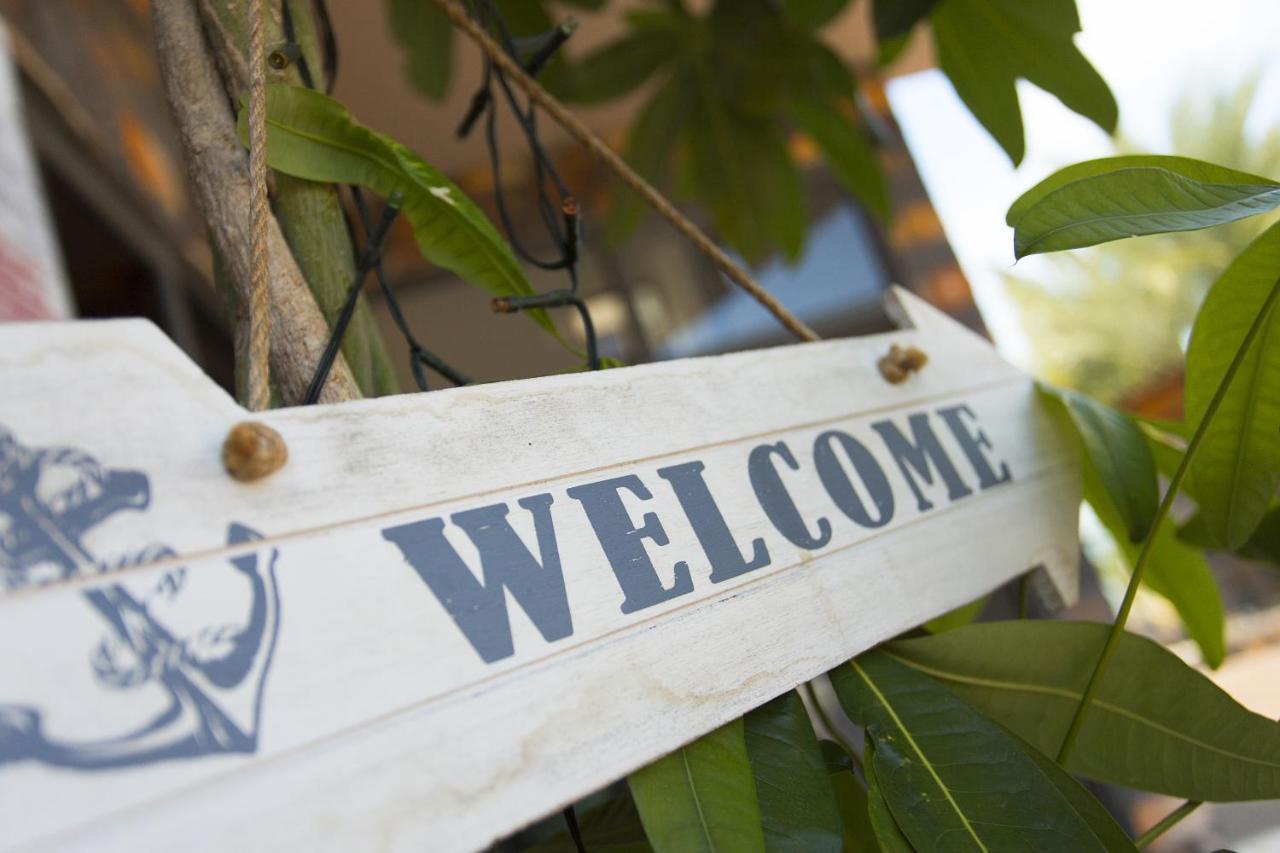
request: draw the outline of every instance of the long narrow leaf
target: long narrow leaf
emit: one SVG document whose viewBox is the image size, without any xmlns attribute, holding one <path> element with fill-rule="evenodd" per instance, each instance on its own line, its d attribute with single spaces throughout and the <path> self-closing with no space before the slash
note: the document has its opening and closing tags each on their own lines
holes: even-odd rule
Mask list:
<svg viewBox="0 0 1280 853">
<path fill-rule="evenodd" d="M 629 132 L 625 153 L 629 165 L 650 183 L 661 185 L 666 182 L 672 150 L 683 129 L 688 104 L 687 75 L 678 72 L 660 86 L 638 115 Z M 639 195 L 618 181 L 612 194 L 606 229 L 608 239 L 614 243 L 620 242 L 631 234 L 650 209 Z"/>
<path fill-rule="evenodd" d="M 405 51 L 405 75 L 413 87 L 434 100 L 441 100 L 448 90 L 453 64 L 453 26 L 441 8 L 432 3 L 419 0 L 388 0 L 388 29 L 393 38 Z"/>
<path fill-rule="evenodd" d="M 911 845 L 923 850 L 987 851 L 1021 849 L 1078 853 L 1116 849 L 1098 835 L 1076 805 L 1014 737 L 940 685 L 884 653 L 873 651 L 832 672 L 832 683 L 843 707 L 852 720 L 866 726 L 876 746 L 870 762 L 894 818 Z"/>
<path fill-rule="evenodd" d="M 449 179 L 400 144 L 357 123 L 343 104 L 321 93 L 304 88 L 273 83 L 267 90 L 268 164 L 283 173 L 315 181 L 364 185 L 385 197 L 403 193 L 402 211 L 412 224 L 416 243 L 426 259 L 499 296 L 529 295 L 534 292 L 511 249 L 480 209 Z M 554 335 L 556 329 L 544 311 L 528 311 L 531 318 Z M 242 110 L 240 131 L 242 139 L 246 137 L 245 118 Z"/>
<path fill-rule="evenodd" d="M 1158 156 L 1126 156 L 1078 163 L 1053 175 L 1015 201 L 1006 218 L 1015 229 L 1015 257 L 1094 245 L 1126 237 L 1200 229 L 1263 213 L 1280 206 L 1280 183 L 1187 158 Z"/>
<path fill-rule="evenodd" d="M 882 220 L 887 220 L 890 212 L 890 199 L 887 185 L 871 142 L 865 130 L 840 113 L 837 104 L 815 98 L 797 98 L 789 104 L 790 114 L 800 128 L 811 137 L 822 150 L 825 158 L 838 179 L 870 210 Z"/>
<path fill-rule="evenodd" d="M 772 121 L 731 110 L 727 95 L 720 87 L 720 77 L 707 60 L 701 60 L 690 78 L 694 109 L 685 116 L 687 149 L 684 180 L 706 204 L 721 235 L 750 262 L 759 261 L 775 248 L 781 248 L 787 259 L 797 259 L 803 246 L 807 221 L 801 178 L 788 153 L 781 132 Z"/>
<path fill-rule="evenodd" d="M 792 690 L 747 714 L 744 718 L 746 747 L 754 776 L 766 847 L 769 853 L 840 853 L 842 828 L 840 814 L 821 750 L 803 702 L 796 691 Z"/>
<path fill-rule="evenodd" d="M 737 719 L 631 775 L 628 782 L 648 838 L 657 853 L 715 853 L 719 851 L 741 851 L 745 853 L 763 853 L 765 846 L 751 765 L 748 758 L 742 719 Z"/>
<path fill-rule="evenodd" d="M 1083 443 L 1089 462 L 1112 501 L 1124 524 L 1128 539 L 1136 543 L 1146 537 L 1156 513 L 1159 497 L 1156 465 L 1144 435 L 1128 416 L 1085 395 L 1070 390 L 1041 386 L 1047 393 L 1060 400 Z"/>
<path fill-rule="evenodd" d="M 1125 155 L 1088 160 L 1067 166 L 1050 175 L 1025 192 L 1012 204 L 1007 213 L 1006 222 L 1010 227 L 1015 227 L 1025 215 L 1051 193 L 1067 185 L 1083 179 L 1130 169 L 1158 168 L 1167 170 L 1193 181 L 1204 183 L 1241 184 L 1266 184 L 1271 182 L 1266 178 L 1230 169 L 1192 158 L 1169 155 Z"/>
<path fill-rule="evenodd" d="M 1280 798 L 1280 724 L 1248 711 L 1205 677 L 1163 647 L 1127 632 L 1121 641 L 1065 769 L 1076 774 L 1129 787 L 1197 800 L 1224 801 Z M 896 641 L 886 648 L 894 658 L 942 682 L 963 699 L 1050 755 L 1057 751 L 1105 641 L 1109 626 L 1091 623 L 1021 620 L 978 624 L 934 637 Z"/>
<path fill-rule="evenodd" d="M 561 87 L 557 94 L 567 101 L 593 104 L 619 97 L 643 84 L 661 67 L 676 56 L 680 46 L 679 41 L 669 33 L 656 28 L 645 28 L 632 31 L 626 36 L 601 48 L 569 66 L 561 78 Z"/>
<path fill-rule="evenodd" d="M 1245 358 L 1202 441 L 1190 472 L 1191 486 L 1210 533 L 1218 543 L 1234 550 L 1247 542 L 1271 504 L 1280 480 L 1280 310 L 1273 310 Z M 1271 226 L 1236 259 L 1212 287 L 1196 319 L 1187 358 L 1186 391 L 1186 417 L 1189 424 L 1198 424 L 1245 334 L 1280 275 L 1280 222 Z"/>
<path fill-rule="evenodd" d="M 928 15 L 939 0 L 874 0 L 873 9 L 873 24 L 877 41 L 881 43 L 906 36 L 913 30 L 916 25 Z"/>
<path fill-rule="evenodd" d="M 847 853 L 880 853 L 881 845 L 877 842 L 875 830 L 871 823 L 867 788 L 854 776 L 853 761 L 844 748 L 830 741 L 822 741 L 820 745 L 831 783 L 835 793 L 843 828 L 843 850 Z"/>
<path fill-rule="evenodd" d="M 867 782 L 867 797 L 868 819 L 874 833 L 877 846 L 873 851 L 878 849 L 884 853 L 915 853 L 914 849 L 898 825 L 891 812 L 877 774 L 875 758 L 875 747 L 872 737 L 868 734 L 864 751 L 864 762 L 863 767 Z"/>
<path fill-rule="evenodd" d="M 1024 747 L 1024 751 L 1032 758 L 1040 769 L 1069 801 L 1072 807 L 1089 825 L 1095 836 L 1100 839 L 1108 850 L 1125 851 L 1135 851 L 1134 844 L 1107 809 L 1077 781 L 1047 756 L 1015 735 L 1011 735 Z"/>
<path fill-rule="evenodd" d="M 1202 552 L 1179 539 L 1173 525 L 1166 524 L 1154 533 L 1143 581 L 1144 586 L 1167 600 L 1174 606 L 1190 637 L 1196 642 L 1206 663 L 1216 669 L 1225 657 L 1225 613 L 1219 587 Z M 1097 471 L 1091 466 L 1084 471 L 1084 497 L 1109 533 L 1128 570 L 1132 572 L 1143 544 L 1132 539 L 1130 527 L 1118 509 L 1109 490 L 1103 487 Z"/>
</svg>

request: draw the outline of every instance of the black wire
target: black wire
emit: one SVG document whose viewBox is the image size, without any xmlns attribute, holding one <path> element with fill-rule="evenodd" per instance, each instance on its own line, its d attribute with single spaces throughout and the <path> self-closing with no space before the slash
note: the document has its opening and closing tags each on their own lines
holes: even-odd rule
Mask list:
<svg viewBox="0 0 1280 853">
<path fill-rule="evenodd" d="M 364 251 L 357 264 L 354 278 L 350 286 L 340 314 L 331 331 L 330 336 L 303 400 L 303 405 L 310 405 L 317 402 L 334 363 L 343 338 L 353 316 L 362 284 L 368 272 L 375 266 L 379 266 L 382 246 L 399 211 L 398 200 L 390 200 L 374 232 L 368 235 Z"/>
<path fill-rule="evenodd" d="M 530 98 L 522 104 L 504 73 L 486 58 L 484 80 L 459 128 L 460 134 L 468 131 L 481 110 L 486 113 L 485 137 L 493 176 L 495 205 L 504 231 L 516 254 L 531 265 L 548 270 L 564 269 L 568 275 L 570 288 L 527 297 L 513 297 L 495 301 L 500 310 L 509 311 L 574 306 L 582 320 L 586 339 L 588 364 L 593 371 L 600 368 L 597 337 L 589 308 L 578 295 L 577 265 L 579 258 L 580 220 L 578 206 L 539 138 L 536 107 Z M 536 208 L 558 255 L 553 261 L 535 257 L 522 243 L 510 215 L 502 182 L 502 165 L 496 127 L 498 106 L 492 93 L 495 81 L 511 114 L 516 118 L 533 158 Z M 502 48 L 518 62 L 520 58 L 509 28 L 491 0 L 468 3 L 470 14 L 483 26 L 496 33 Z M 572 31 L 571 27 L 562 24 L 545 40 L 525 67 L 534 73 L 547 63 Z M 558 215 L 549 188 L 558 196 L 560 204 Z"/>
<path fill-rule="evenodd" d="M 296 43 L 296 32 L 289 0 L 281 0 L 281 14 L 283 34 L 286 42 L 291 44 Z M 305 54 L 299 50 L 295 63 L 304 86 L 311 89 L 316 88 Z"/>
<path fill-rule="evenodd" d="M 370 246 L 377 247 L 370 262 L 390 313 L 410 349 L 410 369 L 421 392 L 429 390 L 423 366 L 427 365 L 455 385 L 469 385 L 471 380 L 421 345 L 412 332 L 395 293 L 388 284 L 382 262 L 381 244 L 385 232 L 375 245 L 368 208 L 360 188 L 353 185 L 349 187 L 366 239 L 366 257 Z M 315 403 L 329 373 L 354 310 L 368 267 L 357 264 L 357 275 L 312 378 L 304 404 Z M 323 61 L 326 75 L 326 91 L 332 92 L 337 73 L 337 47 L 331 21 L 325 0 L 314 0 L 322 36 Z M 297 37 L 289 3 L 285 0 L 281 5 L 283 33 L 287 42 L 293 43 Z M 304 55 L 300 53 L 296 62 L 301 80 L 307 88 L 317 88 Z M 348 211 L 343 208 L 343 219 L 354 253 L 357 246 L 357 236 Z M 389 205 L 383 216 L 393 208 L 398 210 L 398 205 Z"/>
<path fill-rule="evenodd" d="M 571 837 L 576 847 L 577 853 L 587 853 L 583 839 L 581 834 L 574 807 L 570 805 L 563 810 L 562 815 L 567 825 Z"/>
<path fill-rule="evenodd" d="M 326 94 L 332 94 L 337 79 L 339 56 L 335 33 L 326 0 L 315 0 L 316 16 L 322 32 L 321 38 L 326 82 Z"/>
<path fill-rule="evenodd" d="M 425 364 L 457 386 L 471 384 L 472 380 L 423 347 L 415 337 L 407 320 L 397 297 L 387 280 L 380 256 L 374 267 L 375 276 L 382 292 L 389 312 L 395 324 L 410 347 L 410 367 L 420 391 L 429 390 L 426 378 L 421 367 Z M 369 212 L 360 187 L 349 187 L 362 223 L 369 223 Z"/>
</svg>

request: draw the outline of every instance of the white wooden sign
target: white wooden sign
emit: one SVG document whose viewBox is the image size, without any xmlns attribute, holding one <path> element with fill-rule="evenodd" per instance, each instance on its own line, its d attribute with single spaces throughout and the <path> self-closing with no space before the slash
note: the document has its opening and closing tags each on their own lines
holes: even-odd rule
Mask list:
<svg viewBox="0 0 1280 853">
<path fill-rule="evenodd" d="M 1074 597 L 1079 476 L 1075 449 L 1038 407 L 1032 383 L 999 359 L 984 341 L 901 291 L 893 304 L 907 319 L 901 331 L 864 338 L 253 415 L 283 435 L 290 459 L 275 475 L 248 485 L 228 478 L 219 451 L 231 425 L 250 417 L 146 321 L 0 326 L 0 847 L 88 850 L 474 850 L 622 776 L 888 637 L 968 601 L 1031 568 L 1061 600 Z M 885 382 L 875 364 L 892 342 L 924 349 L 931 361 L 901 385 Z"/>
</svg>

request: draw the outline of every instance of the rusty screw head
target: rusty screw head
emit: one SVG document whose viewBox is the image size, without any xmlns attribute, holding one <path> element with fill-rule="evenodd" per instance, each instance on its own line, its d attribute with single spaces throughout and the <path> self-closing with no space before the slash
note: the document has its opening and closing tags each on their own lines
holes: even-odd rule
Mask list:
<svg viewBox="0 0 1280 853">
<path fill-rule="evenodd" d="M 279 45 L 270 51 L 267 56 L 267 62 L 270 68 L 277 71 L 282 71 L 298 60 L 302 56 L 300 45 L 293 42 L 287 42 Z"/>
<path fill-rule="evenodd" d="M 284 465 L 288 457 L 287 447 L 279 433 L 262 423 L 246 421 L 236 424 L 229 432 L 222 446 L 222 462 L 229 475 L 240 482 L 252 482 L 268 476 Z"/>
<path fill-rule="evenodd" d="M 893 343 L 889 352 L 878 361 L 877 365 L 883 377 L 892 384 L 898 384 L 904 381 L 913 373 L 917 372 L 927 364 L 928 357 L 924 352 L 913 346 L 903 348 Z"/>
</svg>

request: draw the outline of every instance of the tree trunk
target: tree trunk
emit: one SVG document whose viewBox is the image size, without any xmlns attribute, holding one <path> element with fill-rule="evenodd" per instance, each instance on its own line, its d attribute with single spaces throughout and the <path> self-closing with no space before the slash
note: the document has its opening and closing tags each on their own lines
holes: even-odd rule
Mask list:
<svg viewBox="0 0 1280 853">
<path fill-rule="evenodd" d="M 247 154 L 236 137 L 235 122 L 195 8 L 191 0 L 155 0 L 153 14 L 161 72 L 181 142 L 194 195 L 205 217 L 214 251 L 219 254 L 239 302 L 247 304 L 251 278 L 251 232 Z M 301 402 L 330 331 L 274 217 L 268 235 L 272 319 L 270 364 L 273 382 L 286 405 Z M 359 398 L 360 392 L 344 359 L 337 359 L 320 398 L 324 403 Z M 237 361 L 242 364 L 246 355 L 239 322 L 237 326 Z"/>
<path fill-rule="evenodd" d="M 355 274 L 356 262 L 337 190 L 332 186 L 274 173 L 273 209 L 300 268 L 328 323 L 335 323 Z M 200 0 L 201 12 L 229 99 L 236 104 L 247 89 L 248 21 L 245 0 Z M 342 351 L 362 392 L 368 397 L 397 393 L 400 387 L 371 312 L 361 297 L 343 341 Z M 283 0 L 289 5 L 295 37 L 315 85 L 323 91 L 327 84 L 313 0 Z M 280 3 L 272 2 L 268 5 L 267 44 L 283 44 L 285 37 Z M 296 62 L 285 69 L 269 71 L 274 79 L 300 86 L 304 82 Z"/>
</svg>

